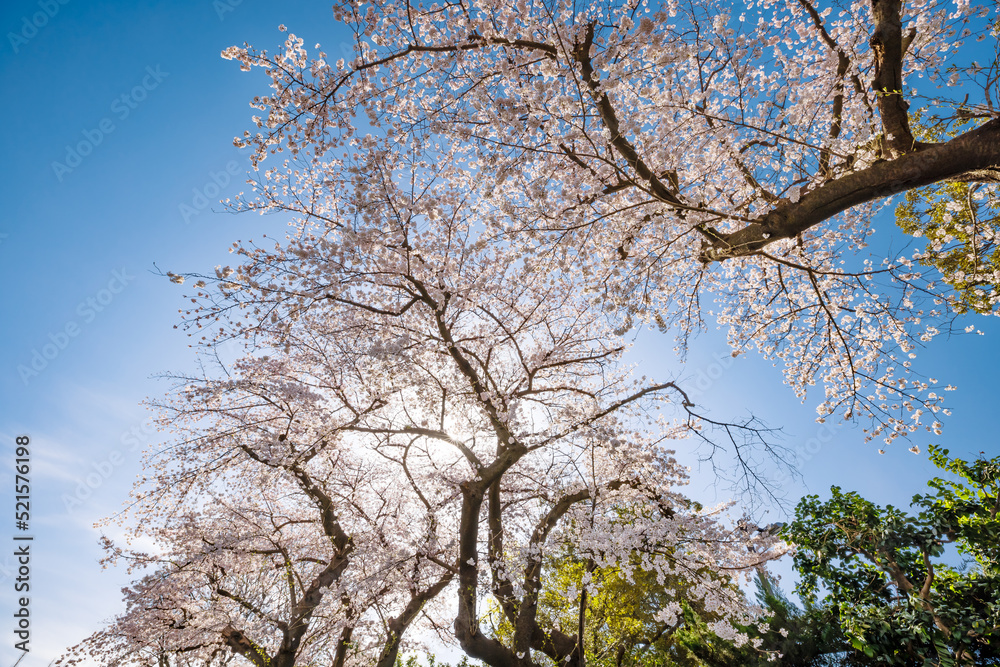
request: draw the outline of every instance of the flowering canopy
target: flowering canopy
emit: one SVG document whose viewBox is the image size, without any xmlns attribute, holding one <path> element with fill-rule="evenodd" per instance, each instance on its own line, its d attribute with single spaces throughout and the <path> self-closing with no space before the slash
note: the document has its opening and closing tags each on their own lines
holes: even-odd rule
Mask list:
<svg viewBox="0 0 1000 667">
<path fill-rule="evenodd" d="M 951 179 L 972 184 L 965 248 L 992 248 L 996 223 L 990 219 L 1000 161 L 996 68 L 969 64 L 974 56 L 994 57 L 977 39 L 995 45 L 996 27 L 986 8 L 937 0 L 828 2 L 767 0 L 733 5 L 721 0 L 594 2 L 420 2 L 337 3 L 333 12 L 354 34 L 354 51 L 344 59 L 308 49 L 292 34 L 276 56 L 247 46 L 223 52 L 246 68 L 263 67 L 274 91 L 253 101 L 264 113 L 236 144 L 256 147 L 255 165 L 277 151 L 289 156 L 260 175 L 260 199 L 244 206 L 288 209 L 304 216 L 322 216 L 332 192 L 361 185 L 374 168 L 396 161 L 403 147 L 453 164 L 489 184 L 477 202 L 505 221 L 483 219 L 495 233 L 519 233 L 543 267 L 569 261 L 588 265 L 586 284 L 628 325 L 637 317 L 676 331 L 683 343 L 700 325 L 709 299 L 736 352 L 754 348 L 784 363 L 786 382 L 801 396 L 817 380 L 826 388 L 818 413 L 874 419 L 872 435 L 890 440 L 921 428 L 936 429 L 941 398 L 908 371 L 913 350 L 951 325 L 950 306 L 962 303 L 937 276 L 923 275 L 910 256 L 854 254 L 868 245 L 874 213 L 896 193 Z M 907 107 L 919 100 L 926 122 L 936 115 L 975 121 L 954 139 L 934 141 L 911 126 Z M 987 284 L 980 310 L 996 310 L 994 268 L 981 252 L 952 282 Z M 928 96 L 928 87 L 964 84 L 962 103 Z M 935 253 L 956 236 L 933 240 L 928 252 Z"/>
<path fill-rule="evenodd" d="M 994 223 L 986 218 L 1000 161 L 993 75 L 960 111 L 978 124 L 949 140 L 923 141 L 907 115 L 907 99 L 927 99 L 927 109 L 945 109 L 944 101 L 915 97 L 914 77 L 940 83 L 965 40 L 988 34 L 987 16 L 965 2 L 875 0 L 843 4 L 764 0 L 736 7 L 720 2 L 483 2 L 421 5 L 402 2 L 339 4 L 333 10 L 354 35 L 353 54 L 334 60 L 290 34 L 279 54 L 233 46 L 223 56 L 268 71 L 273 91 L 252 103 L 264 113 L 237 144 L 254 146 L 255 194 L 230 203 L 235 210 L 291 211 L 297 220 L 284 243 L 233 245 L 241 265 L 171 280 L 196 280 L 195 306 L 185 317 L 209 350 L 223 341 L 243 341 L 247 355 L 200 377 L 180 377 L 177 390 L 157 406 L 175 439 L 150 459 L 150 481 L 137 487 L 133 519 L 160 546 L 152 555 L 110 548 L 113 555 L 156 570 L 130 590 L 128 612 L 77 652 L 97 651 L 106 664 L 153 664 L 168 659 L 225 659 L 232 652 L 256 665 L 393 663 L 420 626 L 490 665 L 582 664 L 579 636 L 537 613 L 545 557 L 566 546 L 601 567 L 641 568 L 657 576 L 686 579 L 685 594 L 745 624 L 751 618 L 724 573 L 745 571 L 780 553 L 767 537 L 727 529 L 712 510 L 696 509 L 675 491 L 685 476 L 664 443 L 682 436 L 709 437 L 713 427 L 762 442 L 754 423 L 716 424 L 702 417 L 676 383 L 634 376 L 622 363 L 622 335 L 637 322 L 654 322 L 686 342 L 709 314 L 728 326 L 735 354 L 752 347 L 784 362 L 786 382 L 801 395 L 818 380 L 825 388 L 819 416 L 870 417 L 873 435 L 888 439 L 939 426 L 940 396 L 908 371 L 914 348 L 946 327 L 965 301 L 927 281 L 918 264 L 931 256 L 857 258 L 873 231 L 872 215 L 894 193 L 948 180 L 969 184 L 961 242 L 992 248 Z M 961 265 L 978 286 L 976 311 L 995 312 L 997 300 L 977 251 Z M 486 603 L 503 613 L 509 632 L 494 637 L 479 624 Z M 678 604 L 667 604 L 655 618 L 676 623 Z M 724 620 L 714 630 L 743 640 Z"/>
<path fill-rule="evenodd" d="M 749 619 L 742 596 L 729 584 L 732 575 L 781 554 L 771 537 L 725 527 L 719 516 L 729 505 L 706 509 L 693 506 L 675 490 L 687 477 L 665 444 L 688 433 L 707 438 L 714 427 L 759 436 L 748 424 L 716 424 L 702 417 L 676 384 L 635 377 L 620 361 L 625 347 L 598 305 L 577 290 L 582 270 L 571 265 L 542 274 L 515 247 L 483 241 L 481 212 L 460 194 L 478 189 L 470 180 L 459 185 L 451 163 L 420 162 L 402 173 L 376 172 L 326 220 L 305 222 L 284 245 L 238 247 L 244 263 L 198 278 L 200 305 L 188 314 L 191 327 L 217 330 L 205 343 L 241 336 L 253 350 L 204 377 L 179 377 L 177 391 L 157 406 L 174 440 L 149 460 L 149 482 L 136 488 L 134 534 L 152 536 L 161 550 L 148 554 L 112 549 L 111 557 L 156 569 L 128 592 L 129 609 L 116 623 L 78 648 L 77 655 L 95 650 L 105 664 L 154 664 L 165 656 L 208 659 L 234 652 L 259 667 L 310 664 L 394 664 L 401 648 L 420 638 L 409 627 L 441 632 L 454 620 L 454 637 L 468 654 L 492 665 L 535 665 L 543 655 L 559 663 L 580 664 L 573 632 L 549 624 L 537 611 L 545 556 L 567 545 L 606 566 L 634 567 L 689 582 L 684 590 L 721 614 L 717 632 L 742 639 L 728 619 Z M 479 626 L 488 595 L 516 629 L 504 641 L 490 636 Z M 658 613 L 667 624 L 680 623 L 675 600 Z M 621 521 L 621 508 L 632 508 L 629 521 Z"/>
</svg>

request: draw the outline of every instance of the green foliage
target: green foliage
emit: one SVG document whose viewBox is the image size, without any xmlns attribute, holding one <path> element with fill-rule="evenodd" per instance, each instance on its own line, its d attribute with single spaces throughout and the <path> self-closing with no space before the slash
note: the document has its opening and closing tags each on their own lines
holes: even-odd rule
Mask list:
<svg viewBox="0 0 1000 667">
<path fill-rule="evenodd" d="M 1000 571 L 997 566 L 1000 549 L 1000 458 L 970 462 L 948 458 L 948 451 L 931 447 L 934 464 L 960 477 L 960 481 L 934 479 L 928 484 L 936 493 L 914 496 L 912 507 L 921 510 L 916 517 L 891 506 L 879 507 L 856 494 L 833 487 L 829 501 L 810 495 L 798 504 L 795 521 L 784 529 L 783 536 L 798 546 L 794 564 L 802 579 L 797 589 L 809 605 L 816 605 L 824 592 L 823 605 L 838 621 L 849 644 L 880 665 L 1000 665 Z M 945 563 L 945 544 L 954 543 L 967 560 L 960 569 Z"/>
<path fill-rule="evenodd" d="M 933 495 L 917 496 L 913 500 L 925 509 L 926 515 L 941 517 L 941 530 L 954 530 L 960 552 L 974 559 L 981 570 L 993 576 L 1000 575 L 997 569 L 1000 562 L 1000 523 L 997 516 L 1000 511 L 1000 457 L 992 459 L 980 458 L 970 463 L 960 459 L 948 459 L 948 451 L 931 447 L 930 458 L 940 468 L 960 477 L 964 481 L 956 482 L 935 478 L 927 484 L 937 492 Z"/>
<path fill-rule="evenodd" d="M 979 183 L 955 182 L 942 182 L 926 187 L 907 191 L 904 196 L 904 203 L 896 208 L 896 224 L 907 234 L 926 238 L 927 244 L 918 260 L 920 264 L 935 267 L 955 290 L 956 300 L 953 306 L 957 312 L 991 313 L 995 308 L 1000 280 L 1000 247 L 996 242 L 1000 229 L 1000 205 L 995 188 Z M 969 118 L 943 120 L 931 117 L 925 123 L 918 112 L 913 118 L 915 135 L 922 141 L 946 141 L 969 128 Z"/>
<path fill-rule="evenodd" d="M 395 667 L 452 667 L 450 663 L 442 662 L 438 662 L 434 654 L 409 654 L 405 660 L 399 657 L 396 661 Z M 482 664 L 477 661 L 470 661 L 467 656 L 462 656 L 459 661 L 454 667 L 474 667 Z"/>
<path fill-rule="evenodd" d="M 619 568 L 599 568 L 590 566 L 569 552 L 547 559 L 543 589 L 539 597 L 539 615 L 546 623 L 573 634 L 579 623 L 579 594 L 585 578 L 589 579 L 587 604 L 585 614 L 585 647 L 588 665 L 599 667 L 634 665 L 662 666 L 687 663 L 664 662 L 672 652 L 671 628 L 652 618 L 664 605 L 675 600 L 667 592 L 668 585 L 658 583 L 654 574 L 637 567 L 628 575 Z M 509 621 L 497 609 L 490 617 L 495 635 L 504 640 L 514 633 Z M 670 581 L 673 588 L 683 587 L 683 582 Z"/>
<path fill-rule="evenodd" d="M 872 664 L 848 659 L 857 653 L 848 647 L 839 626 L 828 610 L 807 606 L 804 611 L 788 600 L 762 569 L 757 576 L 757 603 L 765 609 L 759 624 L 738 628 L 751 638 L 751 644 L 739 646 L 716 635 L 709 625 L 720 616 L 707 610 L 687 592 L 689 584 L 681 580 L 657 580 L 656 575 L 636 566 L 627 575 L 620 568 L 594 568 L 590 570 L 585 630 L 586 665 L 594 667 L 821 667 Z M 570 553 L 564 553 L 547 561 L 545 587 L 539 601 L 539 612 L 551 623 L 571 632 L 579 625 L 579 591 L 588 572 L 588 564 Z M 655 620 L 656 613 L 666 605 L 679 600 L 682 611 L 674 624 L 668 624 Z M 512 634 L 512 629 L 499 610 L 490 615 L 494 633 L 503 640 Z"/>
<path fill-rule="evenodd" d="M 830 616 L 830 610 L 807 604 L 803 610 L 789 600 L 766 573 L 759 572 L 757 578 L 757 602 L 763 607 L 764 613 L 758 625 L 742 628 L 751 639 L 751 644 L 739 647 L 714 635 L 705 623 L 696 617 L 690 618 L 684 628 L 678 632 L 677 641 L 698 658 L 699 667 L 850 667 L 874 664 L 863 655 L 849 646 L 835 619 Z"/>
<path fill-rule="evenodd" d="M 931 447 L 931 461 L 956 477 L 928 481 L 931 493 L 914 496 L 910 511 L 876 505 L 856 494 L 834 487 L 828 500 L 809 495 L 797 505 L 795 521 L 783 530 L 783 536 L 798 546 L 794 564 L 802 580 L 797 588 L 803 607 L 789 601 L 763 569 L 758 572 L 756 598 L 764 613 L 756 624 L 742 628 L 752 643 L 739 646 L 714 634 L 712 624 L 719 617 L 694 601 L 682 580 L 663 580 L 637 566 L 627 569 L 597 567 L 568 550 L 547 559 L 538 609 L 547 622 L 572 634 L 579 624 L 580 589 L 589 580 L 585 622 L 586 665 L 598 667 L 826 667 L 1000 665 L 1000 458 L 968 461 L 949 458 L 948 451 Z M 671 626 L 656 620 L 657 611 L 673 601 L 680 601 L 681 613 Z M 512 630 L 498 609 L 490 616 L 494 633 L 502 639 Z M 953 566 L 957 555 L 965 559 L 961 566 Z"/>
<path fill-rule="evenodd" d="M 585 613 L 584 647 L 587 667 L 700 667 L 704 664 L 688 649 L 676 641 L 677 631 L 688 623 L 720 620 L 720 615 L 708 612 L 689 590 L 694 584 L 681 578 L 662 577 L 641 567 L 638 556 L 626 567 L 598 567 L 567 549 L 546 559 L 538 607 L 539 618 L 546 625 L 559 628 L 572 635 L 578 633 L 581 592 L 588 580 Z M 490 624 L 492 633 L 503 641 L 509 641 L 513 634 L 513 627 L 499 608 L 494 608 L 485 620 Z M 679 601 L 683 612 L 672 625 L 654 618 L 665 606 Z M 623 520 L 628 520 L 628 513 L 634 509 L 622 510 Z M 693 574 L 711 576 L 713 572 L 707 570 Z M 544 663 L 546 658 L 539 653 L 535 658 Z"/>
</svg>

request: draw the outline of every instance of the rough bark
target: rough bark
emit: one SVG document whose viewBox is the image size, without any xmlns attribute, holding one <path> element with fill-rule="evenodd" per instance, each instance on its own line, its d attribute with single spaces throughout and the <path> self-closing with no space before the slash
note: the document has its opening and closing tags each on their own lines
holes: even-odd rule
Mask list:
<svg viewBox="0 0 1000 667">
<path fill-rule="evenodd" d="M 874 75 L 872 82 L 883 131 L 880 147 L 881 160 L 866 168 L 825 183 L 804 194 L 795 203 L 784 198 L 756 221 L 734 232 L 723 233 L 710 229 L 701 229 L 707 238 L 699 258 L 705 263 L 753 254 L 778 239 L 793 238 L 850 207 L 891 196 L 901 192 L 947 180 L 1000 182 L 1000 119 L 994 119 L 945 143 L 929 144 L 916 141 L 910 127 L 907 103 L 903 96 L 902 67 L 903 55 L 916 33 L 902 33 L 901 0 L 872 0 L 873 31 L 870 40 L 873 55 Z"/>
<path fill-rule="evenodd" d="M 884 133 L 886 153 L 891 156 L 899 156 L 919 147 L 913 136 L 909 123 L 908 104 L 903 97 L 902 60 L 907 40 L 902 36 L 901 0 L 872 0 L 872 13 L 875 24 L 870 43 L 874 57 L 874 74 L 872 85 L 876 95 Z"/>
<path fill-rule="evenodd" d="M 453 574 L 449 572 L 427 589 L 414 593 L 409 602 L 402 612 L 388 622 L 388 638 L 375 667 L 393 667 L 396 663 L 403 634 L 422 609 L 426 603 L 438 595 L 452 580 Z"/>
<path fill-rule="evenodd" d="M 930 145 L 923 149 L 906 153 L 893 160 L 878 162 L 869 167 L 828 182 L 805 194 L 795 203 L 785 199 L 758 220 L 732 233 L 712 232 L 701 254 L 702 261 L 709 262 L 753 254 L 778 239 L 793 238 L 850 207 L 942 181 L 953 179 L 1000 182 L 1000 119 L 994 119 L 945 143 Z"/>
</svg>

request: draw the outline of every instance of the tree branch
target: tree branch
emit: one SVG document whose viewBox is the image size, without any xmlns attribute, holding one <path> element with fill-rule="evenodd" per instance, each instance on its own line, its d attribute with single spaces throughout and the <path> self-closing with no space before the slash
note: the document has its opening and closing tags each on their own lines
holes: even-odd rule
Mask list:
<svg viewBox="0 0 1000 667">
<path fill-rule="evenodd" d="M 700 258 L 705 264 L 755 253 L 778 239 L 793 238 L 850 207 L 944 180 L 958 178 L 986 182 L 1000 182 L 1000 117 L 944 143 L 932 144 L 921 150 L 908 152 L 893 160 L 878 162 L 867 168 L 828 182 L 805 194 L 796 203 L 784 199 L 770 211 L 742 229 L 726 234 L 720 233 L 703 247 Z"/>
</svg>

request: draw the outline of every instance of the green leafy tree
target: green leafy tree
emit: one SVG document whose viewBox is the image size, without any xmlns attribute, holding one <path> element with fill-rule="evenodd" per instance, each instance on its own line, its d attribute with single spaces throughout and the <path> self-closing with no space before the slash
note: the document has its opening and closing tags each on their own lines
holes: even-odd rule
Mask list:
<svg viewBox="0 0 1000 667">
<path fill-rule="evenodd" d="M 405 659 L 401 658 L 396 659 L 395 667 L 452 667 L 451 663 L 443 662 L 439 662 L 434 654 L 410 654 Z M 455 667 L 478 667 L 482 664 L 477 661 L 470 661 L 466 656 L 462 656 Z"/>
<path fill-rule="evenodd" d="M 722 616 L 707 611 L 701 601 L 688 594 L 688 589 L 695 585 L 689 578 L 658 577 L 656 573 L 643 569 L 636 558 L 627 572 L 621 567 L 600 567 L 566 550 L 548 559 L 544 590 L 539 599 L 539 614 L 564 631 L 580 633 L 582 612 L 583 642 L 587 666 L 592 667 L 699 667 L 704 664 L 687 648 L 676 641 L 678 631 L 693 623 L 718 620 Z M 509 622 L 498 613 L 493 616 L 495 633 L 503 637 L 512 632 Z M 682 611 L 669 621 L 657 619 L 657 614 L 670 604 L 679 604 Z"/>
<path fill-rule="evenodd" d="M 928 187 L 906 191 L 902 204 L 896 208 L 896 224 L 907 234 L 926 239 L 926 246 L 913 257 L 919 264 L 936 268 L 955 292 L 955 311 L 989 313 L 997 306 L 1000 277 L 1000 201 L 995 190 L 978 183 L 958 179 L 936 183 Z M 918 112 L 913 115 L 915 135 L 923 142 L 945 141 L 970 128 L 976 115 L 973 110 L 962 109 L 951 117 L 930 116 Z"/>
<path fill-rule="evenodd" d="M 677 643 L 698 659 L 694 664 L 705 667 L 853 667 L 874 664 L 847 643 L 841 630 L 828 609 L 808 603 L 802 608 L 787 598 L 768 574 L 761 570 L 756 579 L 758 604 L 765 610 L 758 624 L 743 628 L 752 639 L 751 644 L 739 647 L 715 635 L 704 621 L 693 609 L 686 610 L 686 626 L 677 634 Z"/>
<path fill-rule="evenodd" d="M 699 667 L 704 664 L 692 652 L 676 641 L 676 634 L 690 622 L 704 624 L 728 620 L 724 609 L 715 609 L 695 587 L 719 586 L 736 599 L 743 597 L 727 574 L 709 566 L 694 567 L 675 558 L 678 554 L 678 546 L 649 540 L 625 561 L 609 565 L 596 562 L 591 554 L 582 552 L 569 542 L 545 557 L 537 612 L 547 625 L 573 637 L 588 667 Z M 649 504 L 618 503 L 604 510 L 614 523 L 635 528 L 655 510 Z M 497 604 L 488 617 L 492 633 L 503 641 L 515 633 L 509 617 Z M 678 566 L 674 573 L 649 567 L 651 558 L 666 558 Z M 700 504 L 677 495 L 673 500 L 689 509 L 701 511 Z M 571 523 L 566 530 L 575 531 L 579 526 Z M 671 514 L 674 510 L 658 508 Z"/>
<path fill-rule="evenodd" d="M 959 481 L 935 479 L 928 482 L 934 493 L 914 496 L 912 507 L 920 512 L 914 516 L 892 506 L 880 507 L 852 492 L 833 487 L 829 501 L 810 495 L 798 504 L 795 521 L 786 528 L 782 536 L 798 546 L 794 564 L 802 578 L 797 590 L 812 605 L 825 590 L 824 606 L 835 614 L 849 643 L 879 665 L 1000 665 L 1000 518 L 1000 458 L 967 461 L 948 458 L 948 451 L 932 447 L 931 459 L 940 468 L 956 475 Z M 956 559 L 945 554 L 950 543 L 965 560 L 958 568 L 948 563 Z"/>
<path fill-rule="evenodd" d="M 803 610 L 788 599 L 762 567 L 756 575 L 757 603 L 764 611 L 758 623 L 737 628 L 750 638 L 750 643 L 741 645 L 717 635 L 712 624 L 721 617 L 687 593 L 692 584 L 689 579 L 659 577 L 637 565 L 626 572 L 620 567 L 598 567 L 566 549 L 546 562 L 545 589 L 540 598 L 540 611 L 551 624 L 566 631 L 579 631 L 580 613 L 582 608 L 586 666 L 600 667 L 824 667 L 873 664 L 849 645 L 829 609 L 807 604 Z M 661 609 L 679 601 L 680 611 L 669 623 L 656 618 Z M 493 631 L 503 637 L 513 631 L 500 613 L 495 614 Z M 583 581 L 588 581 L 585 599 Z"/>
</svg>

